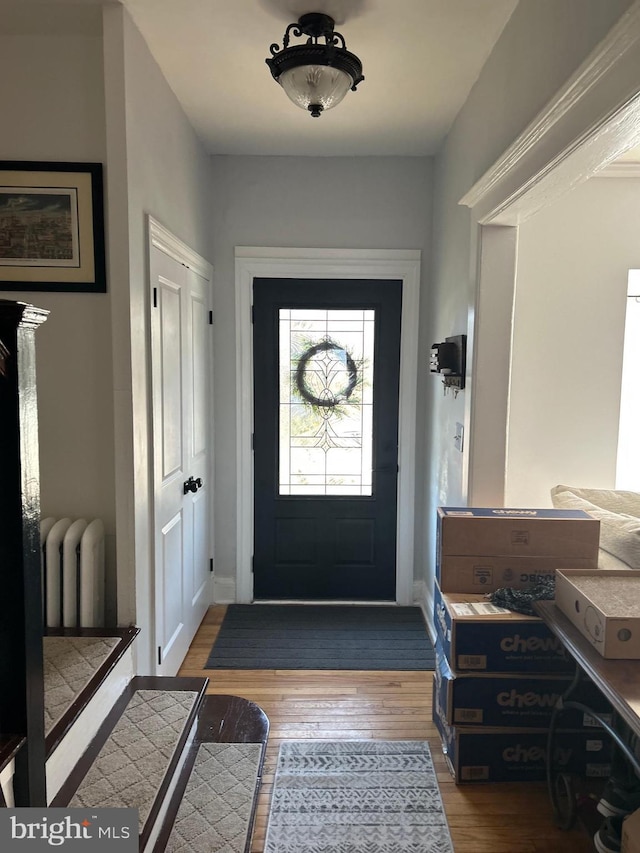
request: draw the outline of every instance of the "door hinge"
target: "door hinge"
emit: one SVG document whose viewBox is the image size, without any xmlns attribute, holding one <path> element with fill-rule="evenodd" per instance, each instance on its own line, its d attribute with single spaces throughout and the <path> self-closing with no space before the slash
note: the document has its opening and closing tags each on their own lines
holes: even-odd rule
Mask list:
<svg viewBox="0 0 640 853">
<path fill-rule="evenodd" d="M 254 445 L 255 435 L 253 432 L 251 435 L 251 448 L 252 452 L 254 449 Z"/>
<path fill-rule="evenodd" d="M 162 663 L 162 651 L 161 646 L 158 646 L 158 665 L 161 665 Z"/>
<path fill-rule="evenodd" d="M 213 311 L 209 311 L 208 317 L 209 315 L 209 319 L 208 321 L 210 325 L 213 325 Z"/>
<path fill-rule="evenodd" d="M 158 298 L 157 287 L 153 287 L 153 307 L 156 308 L 158 307 Z"/>
<path fill-rule="evenodd" d="M 209 562 L 210 564 L 210 572 L 213 573 L 214 569 L 214 562 L 213 558 L 210 558 Z"/>
<path fill-rule="evenodd" d="M 254 563 L 255 559 L 254 555 L 252 555 L 251 560 L 251 572 L 253 575 L 254 571 Z"/>
<path fill-rule="evenodd" d="M 252 325 L 254 323 L 255 315 L 255 310 L 253 305 L 251 305 L 251 321 Z"/>
</svg>

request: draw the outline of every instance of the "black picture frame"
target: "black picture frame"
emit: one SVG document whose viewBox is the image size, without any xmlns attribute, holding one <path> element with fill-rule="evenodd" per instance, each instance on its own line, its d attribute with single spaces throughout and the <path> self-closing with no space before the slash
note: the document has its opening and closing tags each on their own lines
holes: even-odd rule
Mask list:
<svg viewBox="0 0 640 853">
<path fill-rule="evenodd" d="M 0 291 L 106 292 L 103 180 L 102 163 L 0 161 Z"/>
</svg>

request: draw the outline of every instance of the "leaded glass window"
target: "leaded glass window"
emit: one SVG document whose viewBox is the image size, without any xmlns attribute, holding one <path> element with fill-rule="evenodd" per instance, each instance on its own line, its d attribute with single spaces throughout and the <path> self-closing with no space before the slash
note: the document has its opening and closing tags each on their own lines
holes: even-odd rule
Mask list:
<svg viewBox="0 0 640 853">
<path fill-rule="evenodd" d="M 351 310 L 315 309 L 279 309 L 279 375 L 280 379 L 279 430 L 279 495 L 372 495 L 373 367 L 375 311 L 370 309 Z"/>
</svg>

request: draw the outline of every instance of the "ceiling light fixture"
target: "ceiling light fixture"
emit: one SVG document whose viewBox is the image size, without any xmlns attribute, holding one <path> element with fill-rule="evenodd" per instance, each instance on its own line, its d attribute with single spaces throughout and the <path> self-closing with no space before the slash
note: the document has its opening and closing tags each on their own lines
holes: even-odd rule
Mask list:
<svg viewBox="0 0 640 853">
<path fill-rule="evenodd" d="M 282 49 L 275 43 L 270 46 L 271 57 L 265 60 L 274 78 L 283 88 L 293 103 L 310 112 L 313 117 L 319 117 L 324 110 L 330 109 L 342 101 L 349 89 L 355 91 L 358 84 L 364 80 L 361 62 L 357 56 L 347 50 L 344 38 L 341 34 L 334 31 L 335 22 L 330 16 L 320 13 L 309 13 L 300 17 L 297 23 L 289 24 L 284 34 Z M 309 37 L 305 44 L 289 46 L 290 33 L 297 37 L 304 35 Z M 320 44 L 321 37 L 326 41 Z"/>
</svg>

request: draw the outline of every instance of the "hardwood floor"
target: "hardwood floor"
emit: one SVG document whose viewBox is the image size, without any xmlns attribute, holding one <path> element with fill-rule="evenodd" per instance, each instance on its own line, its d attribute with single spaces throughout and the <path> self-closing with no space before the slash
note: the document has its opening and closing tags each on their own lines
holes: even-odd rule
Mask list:
<svg viewBox="0 0 640 853">
<path fill-rule="evenodd" d="M 338 739 L 378 738 L 383 739 L 428 739 L 434 762 L 456 853 L 590 853 L 594 850 L 591 840 L 583 830 L 563 831 L 556 828 L 553 822 L 545 785 L 524 783 L 520 785 L 487 784 L 456 786 L 446 767 L 437 732 L 431 720 L 432 673 L 423 672 L 389 672 L 246 670 L 203 670 L 205 663 L 225 612 L 225 606 L 218 605 L 209 609 L 180 670 L 179 675 L 209 677 L 208 694 L 232 694 L 252 700 L 262 707 L 271 722 L 265 766 L 264 782 L 259 798 L 252 853 L 262 853 L 274 772 L 279 745 L 283 740 L 311 738 Z"/>
</svg>

